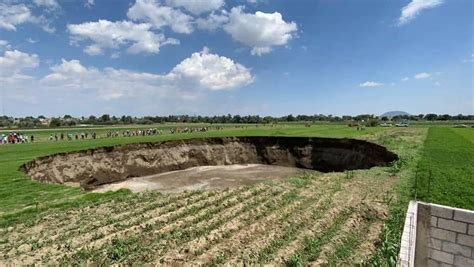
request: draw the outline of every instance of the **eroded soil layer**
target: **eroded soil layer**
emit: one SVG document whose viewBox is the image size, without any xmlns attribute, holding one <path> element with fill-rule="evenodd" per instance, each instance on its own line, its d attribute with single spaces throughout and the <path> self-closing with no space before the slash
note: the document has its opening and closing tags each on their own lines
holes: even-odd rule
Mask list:
<svg viewBox="0 0 474 267">
<path fill-rule="evenodd" d="M 22 166 L 23 170 L 34 179 L 46 182 L 63 183 L 78 183 L 84 188 L 88 190 L 96 188 L 100 185 L 122 181 L 131 178 L 152 175 L 201 166 L 214 166 L 240 164 L 261 164 L 310 169 L 326 172 L 334 172 L 358 169 L 366 169 L 376 166 L 385 166 L 397 159 L 397 155 L 378 145 L 366 141 L 351 139 L 290 137 L 226 137 L 222 138 L 194 139 L 133 144 L 99 148 L 67 153 L 61 153 L 39 158 Z"/>
</svg>

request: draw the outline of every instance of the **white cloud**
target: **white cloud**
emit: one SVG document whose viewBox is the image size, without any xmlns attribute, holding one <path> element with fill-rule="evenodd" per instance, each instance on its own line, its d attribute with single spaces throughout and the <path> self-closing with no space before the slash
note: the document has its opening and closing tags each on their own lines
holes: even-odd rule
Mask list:
<svg viewBox="0 0 474 267">
<path fill-rule="evenodd" d="M 234 62 L 234 61 L 228 58 L 214 54 L 209 53 L 208 49 L 204 48 L 200 53 L 193 53 L 190 57 L 184 60 L 180 63 L 170 72 L 169 77 L 180 77 L 185 80 L 198 84 L 205 88 L 212 90 L 226 90 L 245 85 L 250 84 L 253 80 L 249 70 L 242 65 Z"/>
<path fill-rule="evenodd" d="M 127 15 L 130 19 L 137 21 L 141 21 L 150 23 L 156 28 L 160 29 L 168 25 L 174 32 L 188 34 L 193 32 L 193 18 L 177 9 L 171 7 L 160 5 L 160 3 L 155 0 L 137 0 L 133 6 L 128 10 Z"/>
<path fill-rule="evenodd" d="M 7 42 L 9 41 L 3 40 L 0 39 L 0 51 L 7 50 L 11 49 L 11 45 Z"/>
<path fill-rule="evenodd" d="M 399 25 L 401 25 L 405 24 L 409 22 L 418 16 L 423 10 L 427 9 L 434 8 L 442 4 L 443 4 L 444 0 L 412 0 L 412 1 L 401 9 L 401 15 L 399 19 Z"/>
<path fill-rule="evenodd" d="M 11 31 L 16 31 L 18 25 L 29 23 L 36 24 L 41 27 L 45 31 L 51 33 L 55 31 L 54 27 L 50 26 L 49 20 L 42 16 L 34 16 L 31 11 L 26 5 L 22 4 L 15 5 L 11 5 L 4 3 L 0 3 L 0 29 Z"/>
<path fill-rule="evenodd" d="M 409 80 L 409 77 L 405 77 L 400 80 L 404 82 L 405 82 Z"/>
<path fill-rule="evenodd" d="M 113 52 L 115 53 L 111 53 L 110 58 L 115 59 L 119 58 L 120 56 L 120 52 Z"/>
<path fill-rule="evenodd" d="M 471 56 L 461 61 L 464 63 L 474 62 L 474 54 L 471 54 Z"/>
<path fill-rule="evenodd" d="M 103 50 L 100 46 L 96 44 L 92 44 L 92 45 L 87 46 L 84 50 L 85 53 L 91 56 L 94 56 L 103 54 Z"/>
<path fill-rule="evenodd" d="M 92 8 L 95 4 L 95 1 L 93 0 L 86 0 L 84 6 L 88 8 Z"/>
<path fill-rule="evenodd" d="M 229 15 L 229 23 L 224 26 L 224 30 L 231 35 L 233 39 L 248 46 L 252 47 L 252 55 L 260 55 L 271 52 L 273 46 L 277 46 L 286 45 L 290 39 L 294 38 L 297 25 L 293 22 L 285 22 L 283 19 L 281 14 L 277 12 L 271 13 L 266 13 L 258 11 L 254 14 L 246 13 L 242 13 L 242 7 L 233 7 Z"/>
<path fill-rule="evenodd" d="M 57 1 L 55 0 L 33 0 L 34 4 L 36 4 L 38 6 L 42 6 L 49 9 L 58 9 L 60 7 Z"/>
<path fill-rule="evenodd" d="M 87 92 L 105 100 L 119 99 L 125 97 L 148 97 L 153 96 L 183 99 L 190 99 L 211 90 L 228 90 L 246 85 L 254 81 L 250 70 L 228 58 L 210 53 L 206 48 L 202 51 L 194 53 L 177 65 L 168 73 L 164 75 L 111 68 L 99 69 L 84 66 L 77 60 L 62 60 L 61 64 L 52 67 L 50 74 L 41 79 L 41 85 L 47 88 L 62 90 L 73 90 L 83 92 Z"/>
<path fill-rule="evenodd" d="M 170 0 L 166 0 L 166 2 L 169 6 L 178 7 L 182 7 L 186 10 L 195 15 L 199 15 L 199 14 L 221 9 L 224 5 L 225 4 L 224 0 Z"/>
<path fill-rule="evenodd" d="M 113 22 L 105 20 L 100 20 L 96 22 L 87 22 L 80 24 L 71 24 L 67 25 L 69 31 L 72 36 L 71 39 L 74 43 L 83 40 L 90 40 L 94 43 L 85 48 L 84 51 L 90 55 L 98 55 L 103 53 L 103 49 L 118 49 L 122 46 L 128 45 L 127 52 L 134 54 L 141 53 L 159 53 L 161 45 L 172 44 L 176 44 L 179 42 L 174 39 L 168 39 L 162 34 L 156 34 L 149 29 L 153 26 L 146 23 L 138 24 L 128 21 Z"/>
<path fill-rule="evenodd" d="M 16 26 L 24 23 L 31 22 L 31 18 L 32 16 L 31 12 L 28 7 L 22 4 L 20 5 L 9 5 L 0 3 L 0 28 L 12 31 L 16 31 Z"/>
<path fill-rule="evenodd" d="M 423 73 L 419 73 L 415 75 L 414 76 L 415 79 L 423 79 L 430 78 L 432 75 L 431 74 L 426 72 L 421 72 Z"/>
<path fill-rule="evenodd" d="M 207 30 L 212 31 L 217 29 L 229 21 L 228 15 L 226 11 L 222 10 L 220 14 L 213 12 L 206 17 L 204 18 L 197 18 L 196 21 L 197 28 L 204 30 Z"/>
<path fill-rule="evenodd" d="M 6 77 L 9 76 L 20 74 L 24 69 L 35 68 L 39 65 L 39 60 L 37 54 L 29 54 L 16 50 L 11 51 L 5 51 L 3 57 L 0 57 L 0 76 Z"/>
<path fill-rule="evenodd" d="M 2 84 L 2 90 L 11 90 L 12 94 L 7 94 L 6 97 L 12 99 L 16 97 L 21 97 L 21 99 L 26 100 L 27 94 L 23 94 L 25 89 L 33 88 L 33 86 L 37 86 L 33 83 L 34 78 L 30 76 L 23 73 L 25 69 L 32 69 L 37 68 L 39 64 L 39 60 L 37 54 L 29 54 L 16 50 L 11 51 L 5 51 L 4 55 L 0 57 L 0 84 Z"/>
<path fill-rule="evenodd" d="M 360 87 L 380 87 L 385 85 L 382 83 L 380 83 L 372 81 L 367 81 L 358 85 Z"/>
<path fill-rule="evenodd" d="M 439 86 L 442 84 L 440 82 L 436 81 L 434 83 L 435 86 Z"/>
</svg>

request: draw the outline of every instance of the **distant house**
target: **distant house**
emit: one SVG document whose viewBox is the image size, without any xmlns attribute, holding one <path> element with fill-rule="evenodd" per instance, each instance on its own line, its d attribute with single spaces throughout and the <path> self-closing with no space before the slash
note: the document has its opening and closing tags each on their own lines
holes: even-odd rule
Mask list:
<svg viewBox="0 0 474 267">
<path fill-rule="evenodd" d="M 40 125 L 43 126 L 49 126 L 50 122 L 50 120 L 45 118 L 40 118 L 39 121 L 40 121 Z"/>
</svg>

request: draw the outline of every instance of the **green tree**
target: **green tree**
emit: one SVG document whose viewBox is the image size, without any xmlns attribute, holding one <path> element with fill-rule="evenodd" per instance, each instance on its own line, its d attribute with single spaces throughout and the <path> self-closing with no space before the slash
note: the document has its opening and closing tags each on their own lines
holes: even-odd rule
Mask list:
<svg viewBox="0 0 474 267">
<path fill-rule="evenodd" d="M 50 127 L 60 127 L 61 125 L 61 120 L 58 118 L 52 118 L 49 124 Z"/>
</svg>

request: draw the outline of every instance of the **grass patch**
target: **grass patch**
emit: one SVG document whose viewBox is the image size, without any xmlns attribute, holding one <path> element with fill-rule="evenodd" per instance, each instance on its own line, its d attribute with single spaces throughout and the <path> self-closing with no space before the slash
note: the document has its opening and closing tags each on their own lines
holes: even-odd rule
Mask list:
<svg viewBox="0 0 474 267">
<path fill-rule="evenodd" d="M 418 175 L 416 192 L 419 200 L 461 208 L 474 209 L 474 129 L 458 129 L 435 127 L 429 129 L 423 152 L 422 157 L 418 165 Z"/>
</svg>

